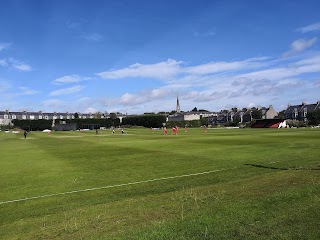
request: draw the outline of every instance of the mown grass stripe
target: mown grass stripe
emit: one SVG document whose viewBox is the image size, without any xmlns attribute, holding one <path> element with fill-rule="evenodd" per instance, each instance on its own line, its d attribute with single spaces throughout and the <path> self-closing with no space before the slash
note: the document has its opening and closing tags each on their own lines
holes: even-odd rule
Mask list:
<svg viewBox="0 0 320 240">
<path fill-rule="evenodd" d="M 111 188 L 120 187 L 139 184 L 151 182 L 158 181 L 173 179 L 187 177 L 201 175 L 207 174 L 224 171 L 236 169 L 238 167 L 234 167 L 232 168 L 222 169 L 214 170 L 203 172 L 188 174 L 160 178 L 145 180 L 134 182 L 119 184 L 100 187 L 76 190 L 59 193 L 49 194 L 37 196 L 18 199 L 0 202 L 0 205 L 5 204 L 13 203 L 15 202 L 19 202 L 37 199 L 64 195 L 76 193 L 92 191 Z"/>
</svg>

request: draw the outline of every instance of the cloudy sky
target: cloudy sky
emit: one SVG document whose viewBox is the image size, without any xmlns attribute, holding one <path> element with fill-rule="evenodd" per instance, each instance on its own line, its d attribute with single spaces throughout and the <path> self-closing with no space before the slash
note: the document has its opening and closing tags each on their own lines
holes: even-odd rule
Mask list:
<svg viewBox="0 0 320 240">
<path fill-rule="evenodd" d="M 216 111 L 233 107 L 272 106 L 279 111 L 285 109 L 288 103 L 299 104 L 303 101 L 314 103 L 320 99 L 320 0 L 272 0 L 266 1 L 244 0 L 200 0 L 163 0 L 159 1 L 137 0 L 123 0 L 119 1 L 105 0 L 67 0 L 63 1 L 41 0 L 1 0 L 0 5 L 0 110 L 6 110 L 90 112 L 105 111 L 110 112 L 117 111 L 128 114 L 149 112 L 170 111 L 175 109 L 177 93 L 179 95 L 181 110 L 188 111 L 194 108 Z"/>
</svg>

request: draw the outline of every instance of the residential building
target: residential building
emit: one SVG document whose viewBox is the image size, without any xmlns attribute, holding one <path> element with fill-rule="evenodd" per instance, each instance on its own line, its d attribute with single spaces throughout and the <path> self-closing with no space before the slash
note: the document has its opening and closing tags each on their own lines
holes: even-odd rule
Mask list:
<svg viewBox="0 0 320 240">
<path fill-rule="evenodd" d="M 299 105 L 292 105 L 288 104 L 288 106 L 284 113 L 285 118 L 288 119 L 303 121 L 307 121 L 307 114 L 310 112 L 320 109 L 320 101 L 316 101 L 318 102 L 313 104 L 308 104 L 305 102 Z"/>
<path fill-rule="evenodd" d="M 262 115 L 262 119 L 273 119 L 278 116 L 278 114 L 274 109 L 272 105 L 268 105 L 270 106 L 267 108 L 263 107 L 259 109 L 258 107 L 258 110 L 261 110 Z"/>
</svg>

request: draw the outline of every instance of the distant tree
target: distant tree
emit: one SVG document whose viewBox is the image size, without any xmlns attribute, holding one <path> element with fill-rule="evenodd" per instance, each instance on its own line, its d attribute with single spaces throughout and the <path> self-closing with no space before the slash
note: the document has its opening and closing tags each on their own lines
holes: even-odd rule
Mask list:
<svg viewBox="0 0 320 240">
<path fill-rule="evenodd" d="M 210 112 L 208 110 L 202 109 L 197 110 L 200 112 Z"/>
<path fill-rule="evenodd" d="M 154 127 L 161 127 L 164 125 L 162 124 L 166 122 L 166 116 L 162 115 L 158 115 L 152 114 L 146 115 L 146 114 L 144 115 L 127 117 L 122 120 L 124 125 L 138 126 L 149 127 L 147 128 Z"/>
<path fill-rule="evenodd" d="M 102 114 L 100 112 L 96 112 L 94 115 L 94 118 L 97 119 L 101 119 Z"/>
<path fill-rule="evenodd" d="M 287 124 L 291 127 L 306 127 L 306 122 L 297 120 L 289 119 L 285 121 L 287 122 Z"/>
<path fill-rule="evenodd" d="M 191 121 L 170 121 L 166 123 L 166 127 L 169 128 L 177 126 L 180 127 L 185 127 L 186 125 L 191 128 L 194 127 L 199 127 L 203 125 L 207 125 L 209 123 L 207 122 L 204 124 L 202 124 L 200 120 L 193 120 Z"/>
<path fill-rule="evenodd" d="M 253 109 L 251 112 L 251 114 L 253 119 L 261 119 L 262 117 L 262 111 L 261 110 Z"/>
<path fill-rule="evenodd" d="M 233 107 L 231 110 L 234 112 L 237 112 L 238 110 L 238 108 L 237 107 Z"/>
<path fill-rule="evenodd" d="M 317 110 L 307 113 L 307 118 L 310 125 L 319 125 L 320 123 L 320 110 Z"/>
<path fill-rule="evenodd" d="M 74 117 L 75 119 L 79 119 L 79 115 L 78 112 L 75 112 Z"/>
<path fill-rule="evenodd" d="M 208 125 L 208 117 L 204 117 L 200 119 L 201 125 Z"/>
<path fill-rule="evenodd" d="M 168 114 L 170 115 L 174 115 L 172 114 L 178 113 L 174 110 L 173 110 Z"/>
<path fill-rule="evenodd" d="M 52 120 L 43 120 L 45 119 L 37 120 L 22 120 L 14 119 L 16 120 L 12 120 L 14 127 L 20 128 L 25 130 L 40 131 L 41 131 L 45 129 L 51 129 L 52 124 Z"/>
<path fill-rule="evenodd" d="M 285 111 L 286 110 L 283 110 L 279 112 L 277 117 L 276 118 L 284 119 L 285 117 L 285 113 L 284 115 Z"/>
<path fill-rule="evenodd" d="M 193 112 L 197 112 L 198 111 L 197 107 L 195 107 L 190 111 Z"/>
<path fill-rule="evenodd" d="M 144 115 L 149 115 L 156 114 L 154 112 L 145 112 Z"/>
<path fill-rule="evenodd" d="M 242 111 L 246 112 L 248 109 L 246 108 L 242 108 Z"/>
</svg>

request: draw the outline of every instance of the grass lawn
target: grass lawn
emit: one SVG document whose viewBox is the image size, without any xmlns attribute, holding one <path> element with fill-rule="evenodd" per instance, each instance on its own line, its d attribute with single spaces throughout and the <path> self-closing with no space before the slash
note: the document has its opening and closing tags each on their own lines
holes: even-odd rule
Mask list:
<svg viewBox="0 0 320 240">
<path fill-rule="evenodd" d="M 210 129 L 205 133 L 203 129 L 181 129 L 178 136 L 170 135 L 164 136 L 159 129 L 152 133 L 150 129 L 127 129 L 123 135 L 118 131 L 113 135 L 110 130 L 101 130 L 98 135 L 94 131 L 78 132 L 52 132 L 50 137 L 47 133 L 37 132 L 29 133 L 27 139 L 23 139 L 23 133 L 17 134 L 0 132 L 0 239 L 180 239 L 320 239 L 320 129 Z"/>
</svg>

